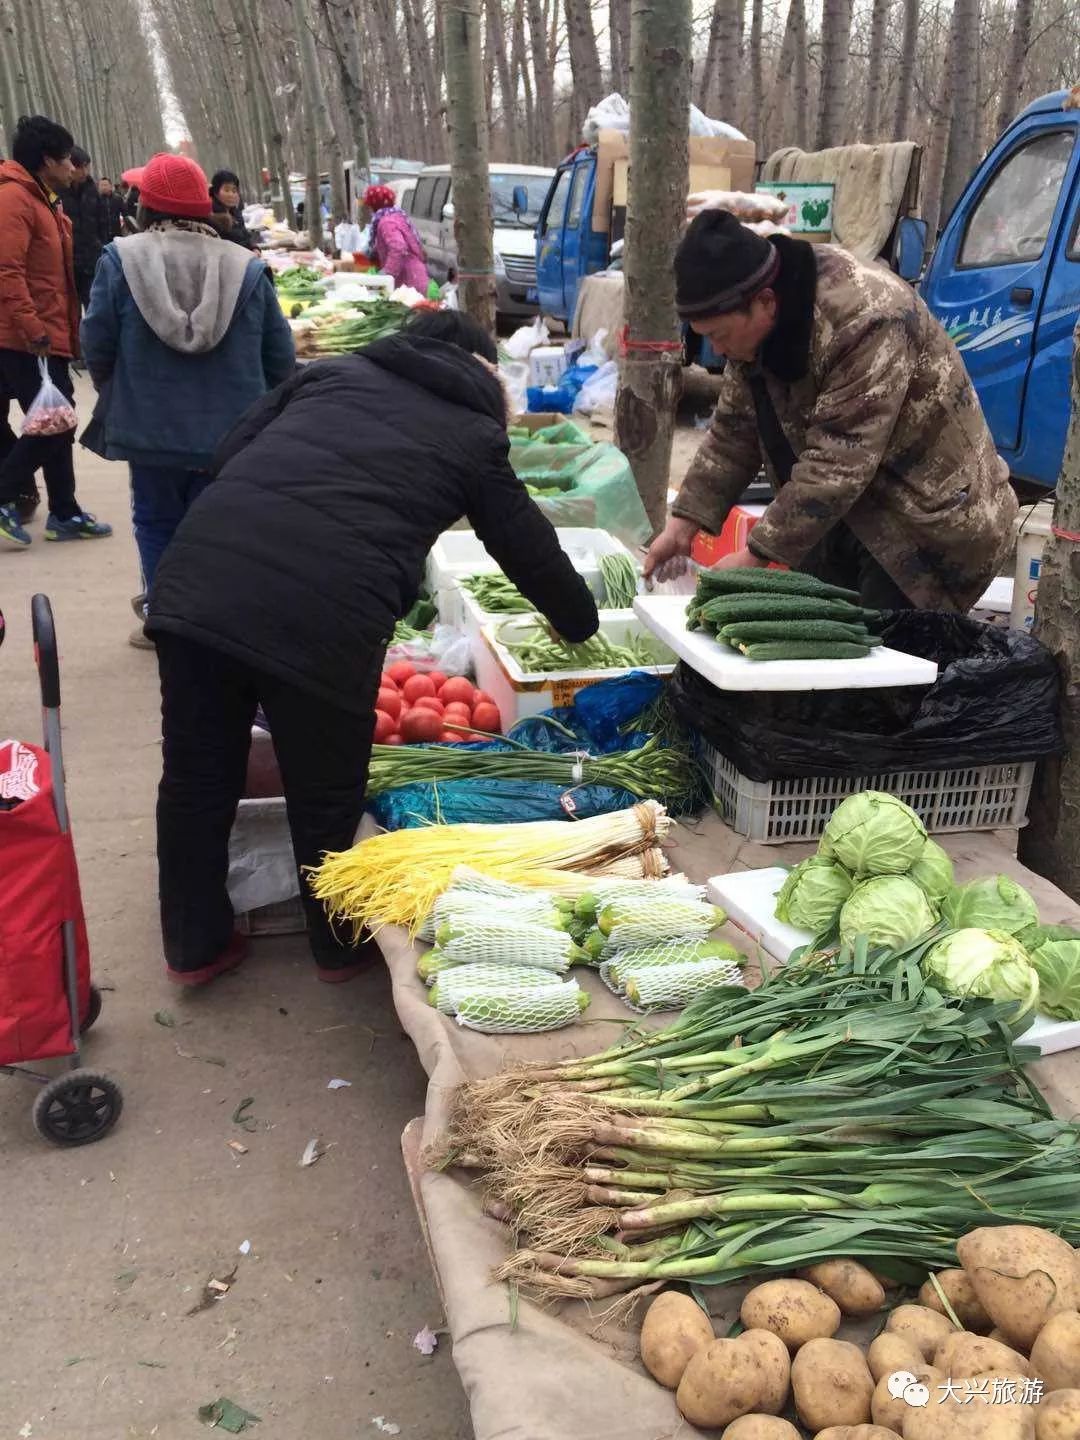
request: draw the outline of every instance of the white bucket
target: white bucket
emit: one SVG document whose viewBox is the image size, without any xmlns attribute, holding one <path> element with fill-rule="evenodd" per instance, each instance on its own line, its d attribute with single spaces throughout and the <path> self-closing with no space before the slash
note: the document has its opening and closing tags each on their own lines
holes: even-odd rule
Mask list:
<svg viewBox="0 0 1080 1440">
<path fill-rule="evenodd" d="M 1010 622 L 1011 628 L 1031 630 L 1034 620 L 1036 598 L 1042 557 L 1046 540 L 1051 533 L 1053 501 L 1041 501 L 1022 512 L 1018 533 L 1015 577 Z"/>
</svg>

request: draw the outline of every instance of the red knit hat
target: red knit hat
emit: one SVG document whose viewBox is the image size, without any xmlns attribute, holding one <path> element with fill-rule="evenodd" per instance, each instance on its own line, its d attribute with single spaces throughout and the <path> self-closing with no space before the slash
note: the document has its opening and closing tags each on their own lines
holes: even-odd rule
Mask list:
<svg viewBox="0 0 1080 1440">
<path fill-rule="evenodd" d="M 365 189 L 362 198 L 362 202 L 366 207 L 375 212 L 395 205 L 397 198 L 392 188 L 386 185 L 372 184 Z"/>
<path fill-rule="evenodd" d="M 163 214 L 196 219 L 209 217 L 211 213 L 211 202 L 207 177 L 199 165 L 187 156 L 161 153 L 153 156 L 143 169 L 139 193 L 140 203 L 147 208 Z"/>
</svg>

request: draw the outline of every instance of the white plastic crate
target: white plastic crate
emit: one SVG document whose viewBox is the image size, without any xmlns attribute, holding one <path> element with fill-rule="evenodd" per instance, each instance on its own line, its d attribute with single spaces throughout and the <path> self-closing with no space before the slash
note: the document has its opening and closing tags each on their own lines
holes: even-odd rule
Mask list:
<svg viewBox="0 0 1080 1440">
<path fill-rule="evenodd" d="M 306 919 L 300 897 L 296 895 L 291 899 L 259 907 L 250 911 L 237 913 L 234 918 L 235 928 L 246 936 L 253 937 L 304 933 L 307 928 Z"/>
<path fill-rule="evenodd" d="M 916 810 L 931 834 L 1019 827 L 1025 820 L 1035 768 L 1034 761 L 932 771 L 925 770 L 856 777 L 810 777 L 755 781 L 743 776 L 734 763 L 698 735 L 697 752 L 716 796 L 718 812 L 736 833 L 765 844 L 819 839 L 839 801 L 860 790 L 871 789 L 892 793 Z"/>
</svg>

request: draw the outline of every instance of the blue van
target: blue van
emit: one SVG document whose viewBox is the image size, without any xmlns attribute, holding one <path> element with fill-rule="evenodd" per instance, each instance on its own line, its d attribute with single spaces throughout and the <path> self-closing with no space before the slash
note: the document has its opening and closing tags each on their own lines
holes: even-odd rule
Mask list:
<svg viewBox="0 0 1080 1440">
<path fill-rule="evenodd" d="M 922 284 L 923 297 L 955 341 L 972 377 L 997 448 L 1016 479 L 1051 488 L 1058 480 L 1069 417 L 1073 333 L 1080 310 L 1080 110 L 1064 108 L 1069 91 L 1060 91 L 1035 100 L 1007 128 L 976 172 L 948 220 Z"/>
</svg>

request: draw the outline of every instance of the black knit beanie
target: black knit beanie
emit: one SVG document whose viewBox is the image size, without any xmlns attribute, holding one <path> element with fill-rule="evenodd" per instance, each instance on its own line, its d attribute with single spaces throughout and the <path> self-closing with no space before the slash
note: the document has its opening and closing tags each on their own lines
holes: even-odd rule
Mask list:
<svg viewBox="0 0 1080 1440">
<path fill-rule="evenodd" d="M 766 238 L 754 232 L 725 210 L 708 210 L 699 214 L 688 227 L 675 255 L 676 302 L 679 315 L 684 320 L 701 319 L 729 312 L 747 303 L 752 296 L 775 280 L 780 269 L 780 258 L 774 245 Z"/>
</svg>

